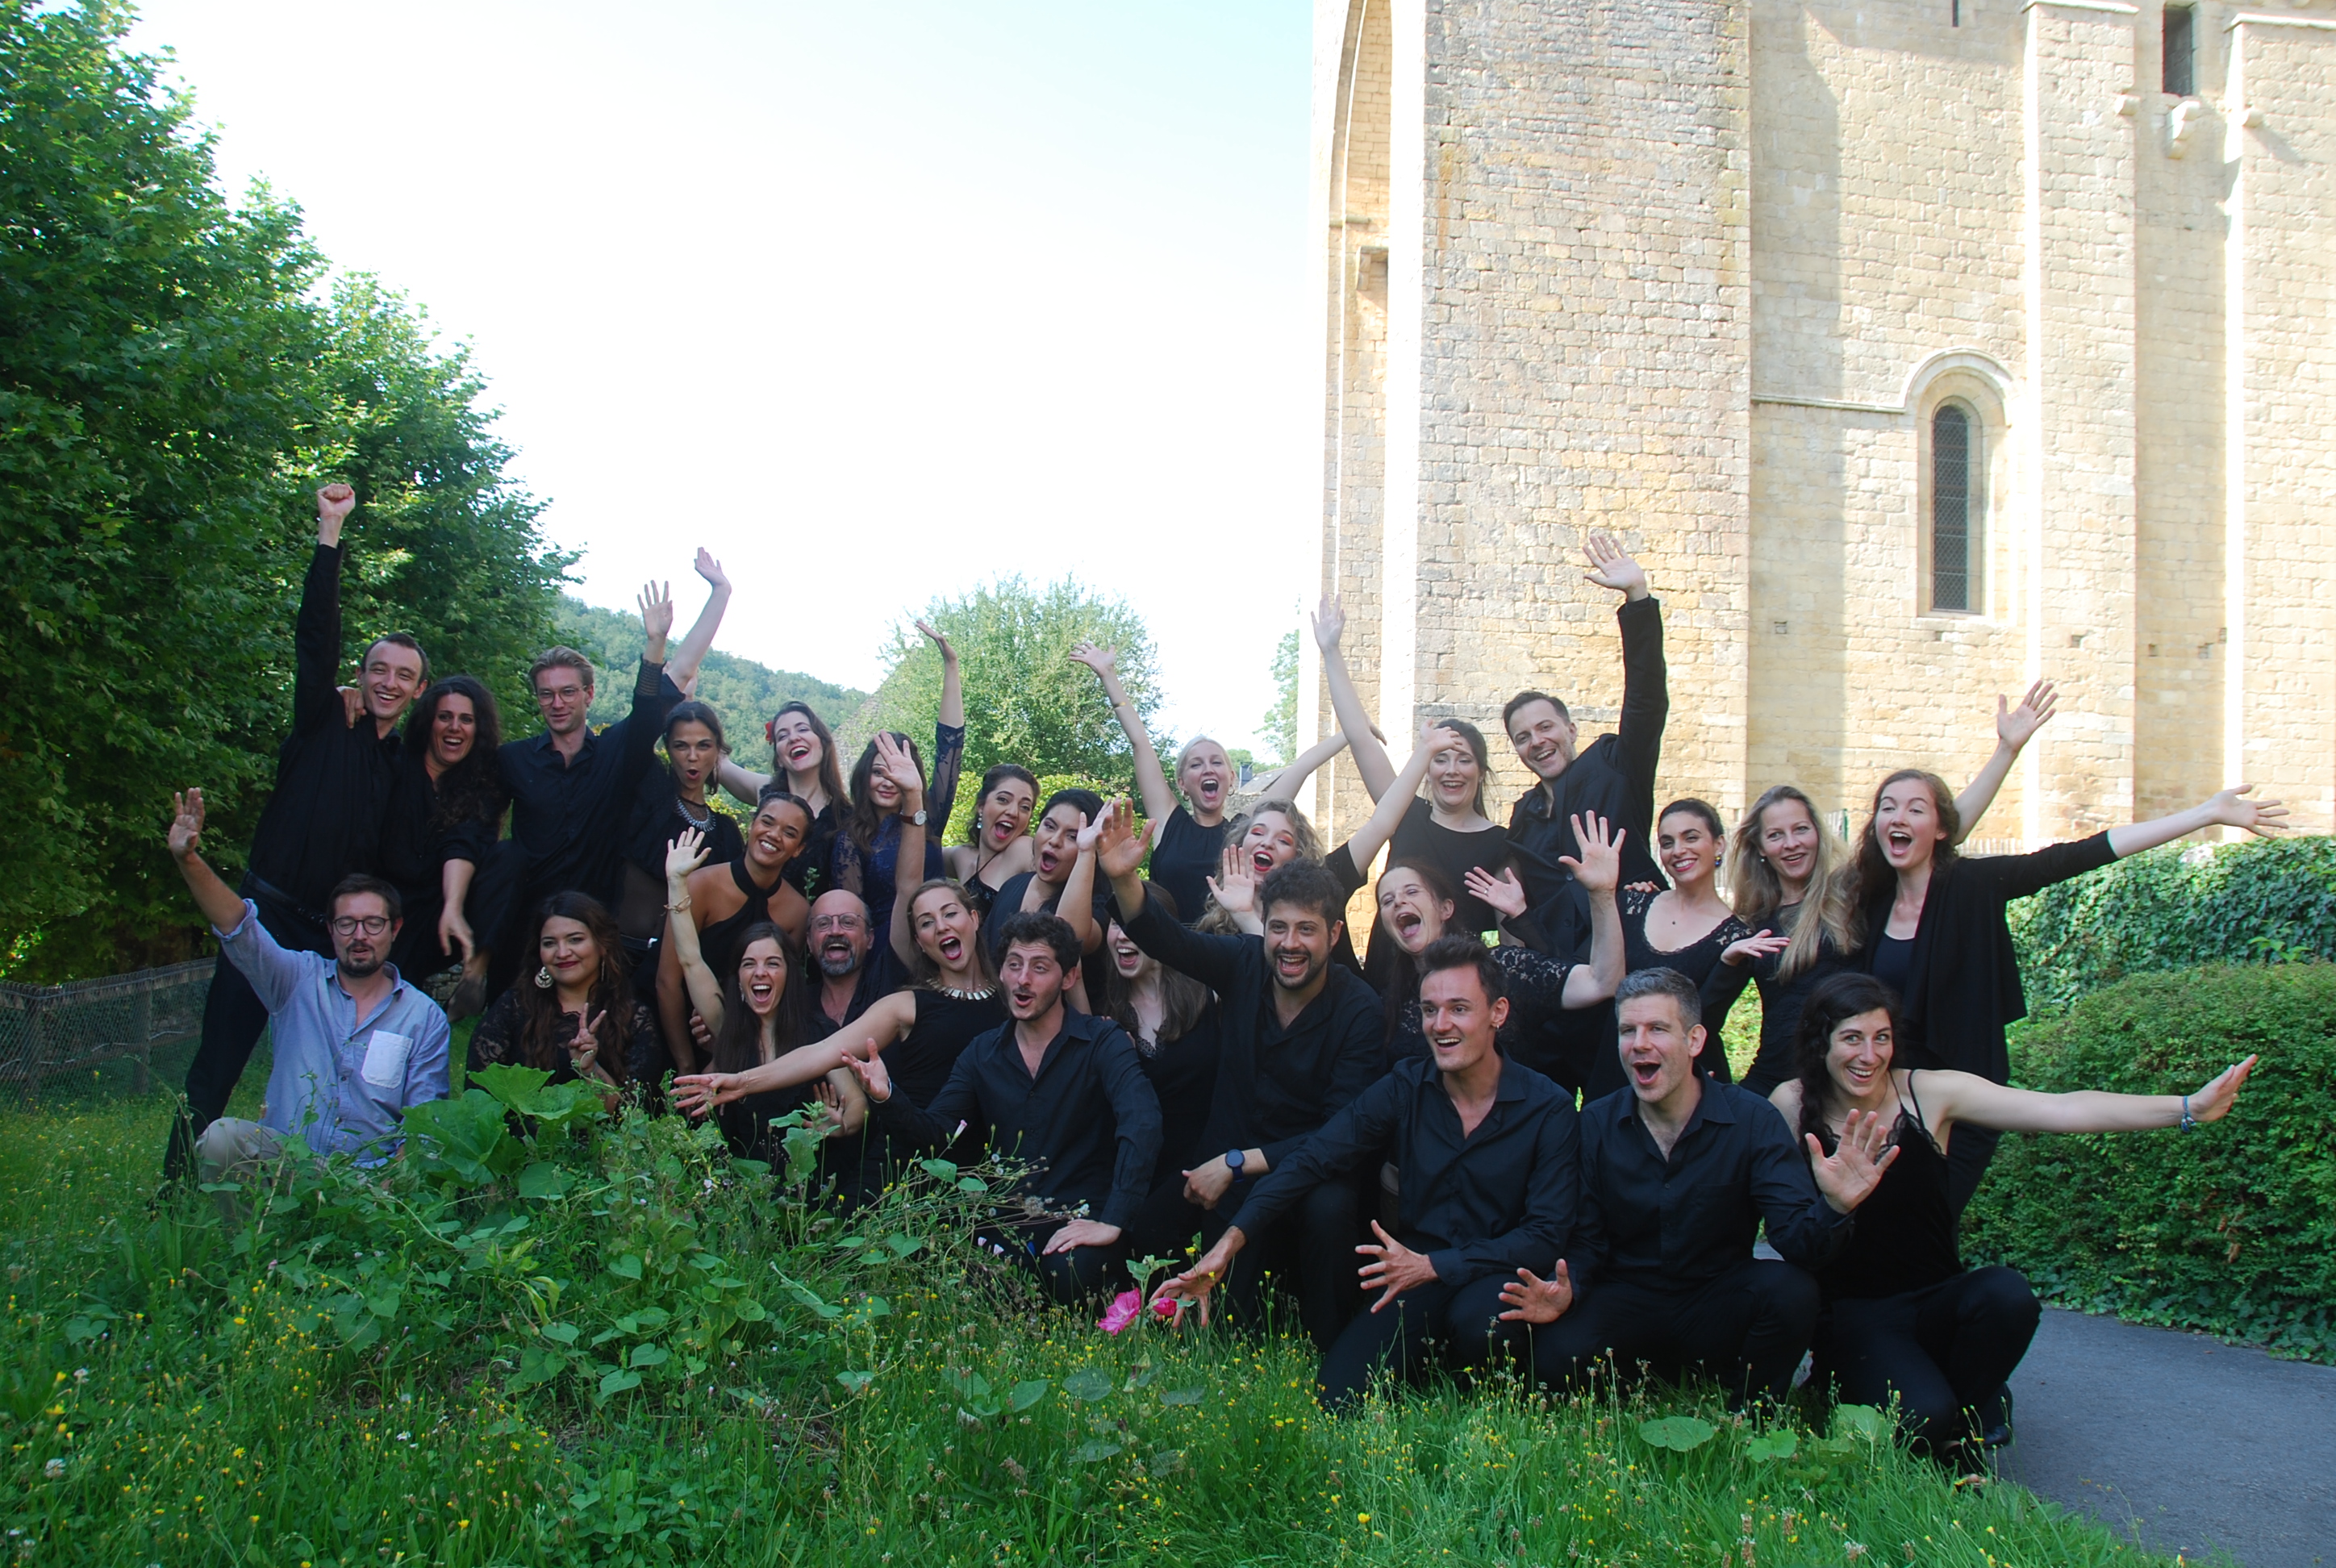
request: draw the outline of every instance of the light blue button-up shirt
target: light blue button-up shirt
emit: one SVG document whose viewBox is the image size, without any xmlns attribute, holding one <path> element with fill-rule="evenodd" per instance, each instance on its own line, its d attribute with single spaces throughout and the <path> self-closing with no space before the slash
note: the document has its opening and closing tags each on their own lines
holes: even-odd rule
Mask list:
<svg viewBox="0 0 2336 1568">
<path fill-rule="evenodd" d="M 245 901 L 245 917 L 233 931 L 219 933 L 223 950 L 251 984 L 270 1015 L 274 1055 L 262 1125 L 282 1135 L 301 1134 L 316 1154 L 346 1153 L 370 1165 L 394 1156 L 401 1144 L 401 1113 L 411 1105 L 449 1096 L 450 1026 L 439 1005 L 391 970 L 392 995 L 360 1023 L 355 1001 L 339 982 L 336 960 L 315 953 L 286 950 L 261 926 L 252 902 Z"/>
</svg>

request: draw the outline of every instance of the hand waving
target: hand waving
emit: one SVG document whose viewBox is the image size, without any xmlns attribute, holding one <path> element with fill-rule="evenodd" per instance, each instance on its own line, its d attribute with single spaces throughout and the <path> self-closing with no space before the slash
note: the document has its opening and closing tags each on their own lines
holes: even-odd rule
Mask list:
<svg viewBox="0 0 2336 1568">
<path fill-rule="evenodd" d="M 693 568 L 715 590 L 728 589 L 731 586 L 721 564 L 706 549 L 700 547 L 696 552 Z"/>
<path fill-rule="evenodd" d="M 706 862 L 708 852 L 705 847 L 705 835 L 696 828 L 685 827 L 678 836 L 669 842 L 665 865 L 668 886 L 676 887 L 686 884 L 687 876 Z"/>
<path fill-rule="evenodd" d="M 1116 671 L 1117 648 L 1101 647 L 1090 641 L 1081 641 L 1073 648 L 1070 657 L 1074 661 L 1085 666 L 1100 678 L 1106 678 Z"/>
<path fill-rule="evenodd" d="M 1815 1135 L 1805 1135 L 1813 1176 L 1825 1201 L 1838 1213 L 1848 1213 L 1871 1194 L 1901 1151 L 1897 1145 L 1889 1144 L 1890 1125 L 1880 1112 L 1852 1112 L 1832 1156 L 1826 1156 Z"/>
<path fill-rule="evenodd" d="M 2288 811 L 2279 800 L 2254 801 L 2246 798 L 2256 787 L 2250 783 L 2216 793 L 2206 803 L 2211 820 L 2223 825 L 2241 828 L 2258 836 L 2268 836 L 2289 830 Z"/>
<path fill-rule="evenodd" d="M 938 647 L 945 665 L 953 666 L 959 662 L 958 653 L 947 637 L 924 620 L 920 619 L 914 623 L 917 630 Z"/>
<path fill-rule="evenodd" d="M 1237 917 L 1255 913 L 1258 885 L 1251 863 L 1234 844 L 1227 844 L 1222 851 L 1222 876 L 1205 879 L 1209 890 L 1227 913 Z"/>
<path fill-rule="evenodd" d="M 1592 813 L 1570 815 L 1580 857 L 1561 857 L 1560 863 L 1572 871 L 1577 881 L 1591 893 L 1612 892 L 1619 883 L 1621 851 L 1628 830 L 1609 830 L 1609 823 Z"/>
<path fill-rule="evenodd" d="M 2016 752 L 2023 747 L 2038 730 L 2052 717 L 2057 708 L 2057 694 L 2053 682 L 2039 680 L 2031 686 L 2017 706 L 2008 706 L 2004 696 L 1999 693 L 1996 726 L 2000 740 Z"/>
<path fill-rule="evenodd" d="M 1789 945 L 1791 938 L 1776 934 L 1765 929 L 1758 932 L 1732 943 L 1722 951 L 1722 961 L 1732 967 L 1740 968 L 1757 959 L 1783 952 Z"/>
<path fill-rule="evenodd" d="M 1318 609 L 1310 618 L 1314 637 L 1320 650 L 1325 653 L 1334 652 L 1338 647 L 1345 622 L 1345 616 L 1341 600 L 1336 595 L 1324 595 Z"/>
<path fill-rule="evenodd" d="M 1649 596 L 1647 575 L 1636 560 L 1622 550 L 1619 541 L 1601 530 L 1591 533 L 1585 546 L 1585 553 L 1591 565 L 1585 579 L 1600 586 L 1623 592 L 1629 600 L 1638 600 Z"/>
<path fill-rule="evenodd" d="M 1513 868 L 1503 866 L 1497 878 L 1488 873 L 1481 867 L 1472 867 L 1465 874 L 1465 891 L 1506 918 L 1521 918 L 1527 911 L 1527 892 Z"/>
<path fill-rule="evenodd" d="M 645 585 L 637 599 L 648 641 L 653 644 L 660 643 L 668 637 L 673 624 L 675 612 L 668 585 L 652 581 Z"/>
<path fill-rule="evenodd" d="M 1097 857 L 1097 870 L 1107 879 L 1134 875 L 1142 865 L 1154 825 L 1143 833 L 1135 833 L 1132 802 L 1124 795 L 1109 803 L 1095 829 L 1094 850 Z M 1083 852 L 1088 848 L 1087 830 L 1081 831 L 1079 847 Z"/>
<path fill-rule="evenodd" d="M 2238 1093 L 2247 1080 L 2258 1058 L 2252 1055 L 2240 1063 L 2225 1070 L 2189 1096 L 2189 1114 L 2195 1121 L 2205 1123 L 2219 1120 L 2229 1113 Z"/>
</svg>

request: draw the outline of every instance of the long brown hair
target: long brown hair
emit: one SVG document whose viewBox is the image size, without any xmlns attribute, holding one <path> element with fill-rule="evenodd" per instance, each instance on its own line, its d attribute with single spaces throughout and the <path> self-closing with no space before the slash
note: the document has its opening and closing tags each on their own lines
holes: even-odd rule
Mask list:
<svg viewBox="0 0 2336 1568">
<path fill-rule="evenodd" d="M 1961 823 L 1953 794 L 1944 781 L 1935 774 L 1922 769 L 1903 768 L 1892 773 L 1876 788 L 1858 848 L 1857 865 L 1860 905 L 1874 901 L 1896 886 L 1897 872 L 1883 854 L 1875 831 L 1880 800 L 1893 785 L 1909 781 L 1922 781 L 1931 793 L 1938 823 L 1946 831 L 1932 848 L 1933 867 L 1944 866 L 1956 859 L 1956 845 L 1961 836 Z"/>
<path fill-rule="evenodd" d="M 1149 1057 L 1159 1047 L 1182 1037 L 1194 1027 L 1213 1000 L 1210 989 L 1200 981 L 1155 959 L 1163 1003 L 1163 1015 L 1156 1043 L 1144 1042 L 1134 1005 L 1134 984 L 1119 971 L 1115 960 L 1107 968 L 1105 1012 L 1125 1031 L 1140 1054 Z M 1156 901 L 1163 914 L 1172 920 L 1179 916 L 1174 899 L 1165 891 L 1147 880 L 1144 884 L 1147 904 Z"/>
<path fill-rule="evenodd" d="M 890 815 L 876 804 L 870 788 L 877 760 L 875 738 L 870 738 L 850 775 L 850 813 L 844 827 L 851 841 L 863 856 L 870 854 L 885 815 Z M 897 731 L 883 731 L 904 748 L 920 778 L 928 778 L 920 750 L 910 737 Z M 939 826 L 931 829 L 933 842 L 939 842 Z"/>
<path fill-rule="evenodd" d="M 601 1017 L 597 1035 L 598 1062 L 619 1085 L 626 1079 L 634 1008 L 621 930 L 607 908 L 590 896 L 571 891 L 553 894 L 538 906 L 531 921 L 528 951 L 540 957 L 542 930 L 550 919 L 565 918 L 584 925 L 598 953 L 598 965 L 586 1008 L 586 1018 Z M 567 1032 L 556 989 L 524 980 L 513 988 L 521 998 L 522 1019 L 518 1039 L 528 1063 L 540 1069 L 555 1071 L 565 1062 Z"/>
<path fill-rule="evenodd" d="M 746 1006 L 739 969 L 750 947 L 765 939 L 777 944 L 784 958 L 790 952 L 784 930 L 768 920 L 749 925 L 737 939 L 734 959 L 719 979 L 724 998 L 724 1017 L 721 1028 L 715 1032 L 711 1053 L 714 1072 L 741 1073 L 761 1064 L 761 1019 Z M 786 977 L 774 1019 L 776 1029 L 775 1054 L 784 1054 L 803 1041 L 803 1000 L 808 989 L 790 959 L 784 971 Z"/>
<path fill-rule="evenodd" d="M 1325 855 L 1319 834 L 1295 802 L 1283 797 L 1257 802 L 1231 819 L 1223 843 L 1237 848 L 1258 816 L 1271 813 L 1283 814 L 1291 825 L 1296 860 L 1319 863 Z M 1242 935 L 1237 921 L 1211 896 L 1193 928 L 1207 934 Z"/>
<path fill-rule="evenodd" d="M 472 702 L 476 722 L 472 744 L 467 755 L 439 778 L 430 829 L 434 833 L 462 823 L 478 821 L 499 829 L 508 801 L 501 784 L 497 755 L 501 742 L 499 709 L 492 692 L 472 676 L 455 674 L 445 677 L 429 687 L 413 707 L 405 726 L 402 745 L 408 751 L 426 758 L 432 743 L 435 715 L 446 697 L 459 694 Z"/>
<path fill-rule="evenodd" d="M 925 880 L 907 895 L 908 918 L 914 952 L 910 967 L 911 986 L 932 990 L 940 985 L 942 970 L 913 939 L 917 900 L 936 890 L 949 891 L 970 913 L 977 914 L 971 944 L 974 973 L 984 985 L 996 986 L 996 978 L 989 950 L 976 908 L 964 884 L 947 877 Z"/>
<path fill-rule="evenodd" d="M 1796 977 L 1816 960 L 1828 938 L 1837 954 L 1845 956 L 1857 949 L 1858 911 L 1848 849 L 1828 827 L 1808 796 L 1796 785 L 1781 784 L 1766 791 L 1745 814 L 1733 835 L 1728 876 L 1731 903 L 1737 916 L 1755 930 L 1771 926 L 1783 901 L 1783 884 L 1760 848 L 1766 810 L 1779 803 L 1794 803 L 1806 813 L 1817 836 L 1814 862 L 1787 947 L 1779 957 L 1777 973 L 1783 979 Z"/>
<path fill-rule="evenodd" d="M 773 770 L 778 782 L 787 782 L 787 770 L 777 754 L 775 735 L 777 722 L 790 713 L 802 713 L 822 746 L 818 782 L 831 803 L 838 805 L 848 801 L 832 733 L 818 714 L 806 703 L 797 700 L 783 704 L 765 724 L 765 735 L 773 748 Z"/>
</svg>

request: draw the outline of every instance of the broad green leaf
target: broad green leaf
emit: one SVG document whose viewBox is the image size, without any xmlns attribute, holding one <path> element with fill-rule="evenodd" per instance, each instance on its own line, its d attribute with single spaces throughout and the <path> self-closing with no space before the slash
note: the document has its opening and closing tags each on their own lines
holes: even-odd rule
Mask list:
<svg viewBox="0 0 2336 1568">
<path fill-rule="evenodd" d="M 608 1373 L 600 1380 L 599 1386 L 599 1398 L 604 1401 L 617 1394 L 638 1388 L 641 1381 L 638 1372 L 622 1369 Z"/>
<path fill-rule="evenodd" d="M 969 1401 L 986 1398 L 992 1391 L 992 1387 L 982 1375 L 952 1368 L 944 1375 L 950 1387 L 960 1398 Z"/>
<path fill-rule="evenodd" d="M 1637 1429 L 1640 1437 L 1651 1446 L 1681 1453 L 1692 1451 L 1712 1439 L 1718 1430 L 1711 1424 L 1693 1417 L 1673 1416 L 1641 1423 Z"/>
<path fill-rule="evenodd" d="M 939 1180 L 946 1182 L 954 1179 L 958 1174 L 959 1168 L 955 1163 L 940 1158 L 927 1158 L 920 1161 L 919 1164 L 926 1173 Z"/>
<path fill-rule="evenodd" d="M 651 1368 L 664 1364 L 670 1359 L 670 1352 L 662 1347 L 653 1344 L 642 1344 L 633 1348 L 628 1359 L 628 1364 L 635 1368 Z"/>
<path fill-rule="evenodd" d="M 837 1378 L 852 1393 L 861 1393 L 868 1388 L 876 1375 L 872 1370 L 847 1370 L 837 1375 Z"/>
<path fill-rule="evenodd" d="M 1121 1445 L 1099 1439 L 1089 1439 L 1075 1450 L 1071 1456 L 1074 1463 L 1095 1463 L 1115 1456 L 1124 1451 Z"/>
<path fill-rule="evenodd" d="M 1048 1380 L 1041 1378 L 1022 1381 L 1015 1384 L 1008 1399 L 1009 1408 L 1017 1413 L 1030 1408 L 1045 1398 L 1050 1386 Z"/>
<path fill-rule="evenodd" d="M 1114 1379 L 1108 1374 L 1095 1368 L 1082 1368 L 1064 1378 L 1062 1384 L 1065 1394 L 1084 1402 L 1095 1402 L 1106 1398 L 1114 1388 Z"/>
<path fill-rule="evenodd" d="M 566 1174 L 560 1167 L 538 1161 L 523 1168 L 518 1180 L 518 1189 L 521 1197 L 533 1201 L 551 1201 L 564 1196 L 567 1189 Z"/>
<path fill-rule="evenodd" d="M 885 1238 L 884 1245 L 891 1253 L 895 1261 L 906 1259 L 925 1247 L 924 1239 L 901 1232 L 896 1232 Z"/>
<path fill-rule="evenodd" d="M 1876 1407 L 1854 1404 L 1844 1404 L 1835 1407 L 1832 1434 L 1837 1437 L 1856 1437 L 1870 1441 L 1882 1441 L 1889 1436 L 1889 1421 L 1884 1412 Z"/>
<path fill-rule="evenodd" d="M 1747 1439 L 1746 1446 L 1746 1456 L 1755 1462 L 1763 1463 L 1792 1457 L 1798 1449 L 1798 1436 L 1791 1429 L 1779 1429 Z"/>
<path fill-rule="evenodd" d="M 553 1322 L 543 1325 L 539 1330 L 541 1336 L 565 1345 L 573 1345 L 580 1333 L 576 1326 L 563 1322 Z"/>
<path fill-rule="evenodd" d="M 1199 1404 L 1205 1397 L 1207 1390 L 1201 1387 L 1189 1388 L 1163 1390 L 1160 1397 L 1163 1406 L 1191 1406 Z"/>
<path fill-rule="evenodd" d="M 607 1264 L 608 1272 L 625 1280 L 638 1281 L 643 1277 L 643 1261 L 637 1254 L 626 1253 Z"/>
</svg>

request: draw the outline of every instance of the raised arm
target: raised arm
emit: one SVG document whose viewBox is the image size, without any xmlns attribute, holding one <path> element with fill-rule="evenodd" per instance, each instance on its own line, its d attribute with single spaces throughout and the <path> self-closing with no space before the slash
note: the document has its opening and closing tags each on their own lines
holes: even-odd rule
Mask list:
<svg viewBox="0 0 2336 1568">
<path fill-rule="evenodd" d="M 200 913 L 216 931 L 231 932 L 246 919 L 246 905 L 200 855 L 200 842 L 205 821 L 205 808 L 200 788 L 190 788 L 182 794 L 174 794 L 174 818 L 167 836 L 168 850 L 183 877 Z"/>
<path fill-rule="evenodd" d="M 1961 824 L 1959 842 L 1969 834 L 1991 804 L 2023 747 L 2056 711 L 2057 695 L 2051 681 L 2034 682 L 2016 708 L 2000 693 L 1995 725 L 2000 742 L 1989 760 L 1958 796 L 1955 803 Z"/>
<path fill-rule="evenodd" d="M 2095 1134 L 2160 1129 L 2215 1121 L 2227 1115 L 2258 1058 L 2251 1055 L 2189 1095 L 2134 1095 L 2098 1091 L 2045 1093 L 1999 1085 L 1975 1075 L 1952 1071 L 1922 1071 L 1918 1094 L 1929 1102 L 1936 1131 L 1959 1121 L 2007 1132 Z"/>
<path fill-rule="evenodd" d="M 1402 823 L 1410 809 L 1426 777 L 1432 754 L 1436 746 L 1440 726 L 1433 722 L 1423 726 L 1419 740 L 1401 772 L 1394 775 L 1377 796 L 1374 813 L 1354 834 L 1346 846 L 1358 876 L 1368 876 L 1368 868 Z"/>
<path fill-rule="evenodd" d="M 781 774 L 755 773 L 738 765 L 725 755 L 716 765 L 716 779 L 721 787 L 744 804 L 759 806 L 763 791 L 775 776 L 784 778 Z"/>
<path fill-rule="evenodd" d="M 937 720 L 931 776 L 926 786 L 926 805 L 931 814 L 930 837 L 938 842 L 952 813 L 962 765 L 966 735 L 960 660 L 956 649 L 944 635 L 921 620 L 917 629 L 937 645 L 943 661 L 943 684 Z M 922 861 L 915 862 L 916 880 L 922 880 Z"/>
<path fill-rule="evenodd" d="M 2108 843 L 2117 858 L 2126 858 L 2207 827 L 2224 826 L 2239 828 L 2257 836 L 2271 836 L 2288 830 L 2287 810 L 2279 800 L 2254 801 L 2246 798 L 2255 786 L 2247 783 L 2218 793 L 2196 807 L 2152 821 L 2109 829 Z"/>
<path fill-rule="evenodd" d="M 913 889 L 922 881 L 927 835 L 939 833 L 939 824 L 920 824 L 915 818 L 927 813 L 924 781 L 908 750 L 885 731 L 873 737 L 877 754 L 874 767 L 891 779 L 902 794 L 898 812 L 900 835 L 896 863 L 896 888 L 887 936 L 891 950 L 904 966 L 914 967 L 916 951 L 909 909 Z"/>
<path fill-rule="evenodd" d="M 1624 662 L 1624 688 L 1616 733 L 1623 766 L 1630 784 L 1631 820 L 1619 825 L 1641 834 L 1642 848 L 1651 848 L 1655 784 L 1669 706 L 1667 666 L 1663 647 L 1660 604 L 1651 598 L 1644 569 L 1610 534 L 1593 531 L 1584 548 L 1591 565 L 1586 579 L 1625 595 L 1617 615 Z"/>
<path fill-rule="evenodd" d="M 719 1031 L 725 1017 L 721 985 L 704 960 L 697 925 L 691 909 L 690 876 L 707 858 L 702 833 L 687 826 L 669 843 L 666 864 L 667 907 L 666 940 L 679 966 L 688 1000 L 711 1030 Z"/>
<path fill-rule="evenodd" d="M 732 587 L 718 561 L 702 547 L 696 552 L 695 570 L 708 582 L 710 589 L 707 604 L 674 652 L 665 672 L 678 688 L 689 688 L 706 655 L 709 652 L 733 592 Z"/>
<path fill-rule="evenodd" d="M 1253 779 L 1251 788 L 1251 796 L 1260 799 L 1293 799 L 1312 774 L 1348 745 L 1345 732 L 1335 732 L 1303 751 L 1290 763 L 1260 779 Z"/>
<path fill-rule="evenodd" d="M 340 571 L 345 553 L 339 547 L 344 527 L 355 502 L 353 489 L 345 483 L 334 482 L 316 491 L 318 512 L 316 545 L 305 581 L 295 628 L 296 677 L 294 693 L 294 729 L 297 734 L 352 723 L 337 683 L 343 627 L 340 599 Z"/>
<path fill-rule="evenodd" d="M 665 694 L 667 645 L 674 613 L 669 589 L 655 582 L 646 585 L 638 599 L 646 634 L 645 648 L 634 686 L 630 709 L 622 727 L 617 771 L 618 784 L 628 799 L 655 759 L 655 747 L 671 704 Z"/>
<path fill-rule="evenodd" d="M 1574 966 L 1567 977 L 1562 1006 L 1572 1010 L 1590 1007 L 1611 998 L 1624 977 L 1626 967 L 1625 940 L 1618 903 L 1622 832 L 1609 833 L 1609 823 L 1593 813 L 1571 817 L 1575 840 L 1582 852 L 1580 858 L 1565 857 L 1561 862 L 1572 869 L 1590 904 L 1591 938 L 1589 962 Z"/>
<path fill-rule="evenodd" d="M 1080 942 L 1082 953 L 1093 953 L 1101 948 L 1105 932 L 1095 916 L 1095 889 L 1098 872 L 1095 849 L 1102 829 L 1102 822 L 1087 823 L 1083 819 L 1076 840 L 1076 851 L 1074 863 L 1056 901 L 1056 915 L 1067 923 Z"/>
<path fill-rule="evenodd" d="M 1146 899 L 1140 872 L 1148 836 L 1134 832 L 1133 806 L 1124 796 L 1107 803 L 1094 857 L 1099 870 L 1111 882 L 1122 928 L 1140 949 L 1162 963 L 1199 980 L 1222 994 L 1238 977 L 1241 954 L 1254 944 L 1254 939 L 1216 936 L 1194 931 L 1166 917 Z"/>
<path fill-rule="evenodd" d="M 1164 822 L 1173 812 L 1175 802 L 1160 759 L 1136 706 L 1124 691 L 1116 673 L 1117 650 L 1082 641 L 1072 649 L 1072 660 L 1088 667 L 1097 678 L 1117 720 L 1134 752 L 1135 781 L 1147 821 Z"/>
<path fill-rule="evenodd" d="M 1338 725 L 1353 752 L 1357 771 L 1375 803 L 1392 784 L 1396 771 L 1376 735 L 1353 683 L 1341 646 L 1345 618 L 1341 601 L 1335 596 L 1324 596 L 1311 623 Z"/>
</svg>

